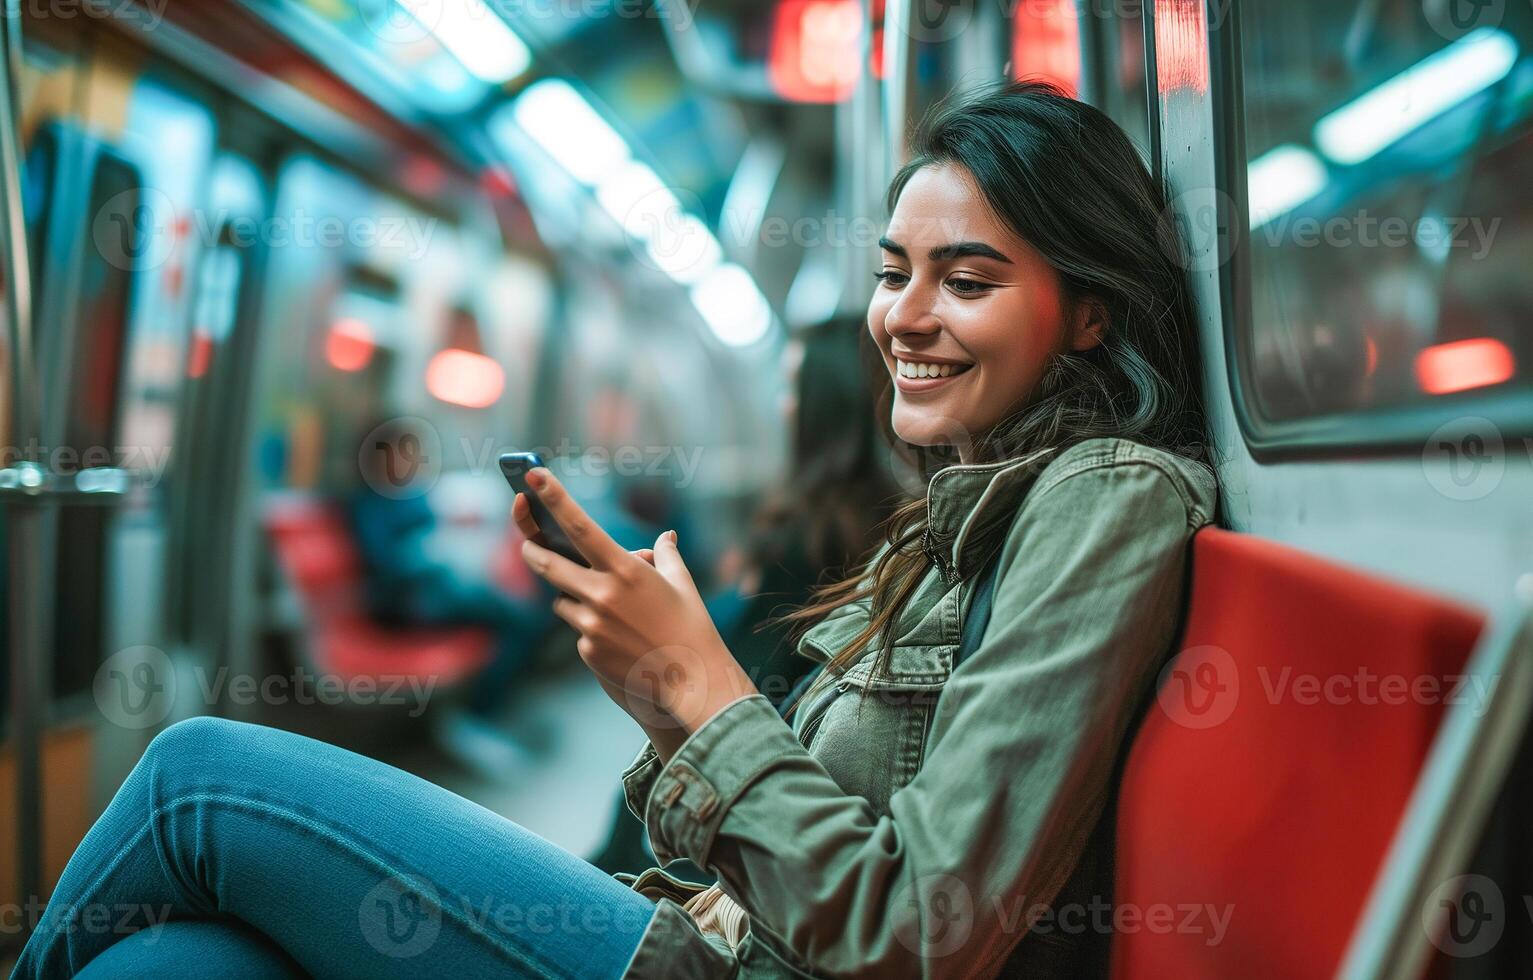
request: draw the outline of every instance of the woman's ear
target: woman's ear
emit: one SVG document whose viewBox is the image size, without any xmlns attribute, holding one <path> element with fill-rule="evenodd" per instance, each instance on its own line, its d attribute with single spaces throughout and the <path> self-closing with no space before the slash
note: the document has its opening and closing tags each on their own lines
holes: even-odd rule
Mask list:
<svg viewBox="0 0 1533 980">
<path fill-rule="evenodd" d="M 1067 340 L 1067 349 L 1072 352 L 1079 353 L 1092 349 L 1101 343 L 1109 325 L 1109 313 L 1101 300 L 1094 296 L 1085 296 L 1077 300 L 1071 311 L 1069 336 Z"/>
</svg>

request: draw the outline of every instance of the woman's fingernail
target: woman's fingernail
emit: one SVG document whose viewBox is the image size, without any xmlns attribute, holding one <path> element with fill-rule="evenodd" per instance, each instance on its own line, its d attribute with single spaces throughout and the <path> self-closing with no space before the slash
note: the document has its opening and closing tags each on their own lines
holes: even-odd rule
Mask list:
<svg viewBox="0 0 1533 980">
<path fill-rule="evenodd" d="M 673 529 L 667 532 L 671 542 L 674 546 L 677 542 L 677 532 Z"/>
<path fill-rule="evenodd" d="M 540 467 L 529 470 L 527 474 L 527 481 L 529 485 L 535 489 L 541 489 L 545 483 L 545 470 Z"/>
</svg>

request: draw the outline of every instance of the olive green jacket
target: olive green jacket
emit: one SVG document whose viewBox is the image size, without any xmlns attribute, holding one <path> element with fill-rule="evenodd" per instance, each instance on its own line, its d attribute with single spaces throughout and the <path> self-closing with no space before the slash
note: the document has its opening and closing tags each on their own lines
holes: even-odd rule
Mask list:
<svg viewBox="0 0 1533 980">
<path fill-rule="evenodd" d="M 715 871 L 726 894 L 748 912 L 750 929 L 737 949 L 699 929 L 679 904 L 698 890 L 657 868 L 624 880 L 659 904 L 624 976 L 633 978 L 838 976 L 983 978 L 997 974 L 1028 930 L 1033 908 L 1054 902 L 1081 859 L 1111 788 L 1115 762 L 1132 718 L 1169 652 L 1180 617 L 1189 540 L 1213 515 L 1216 487 L 1210 470 L 1193 461 L 1121 439 L 1097 439 L 1001 463 L 944 467 L 929 480 L 926 548 L 936 564 L 897 620 L 890 668 L 874 675 L 870 652 L 841 676 L 822 675 L 789 725 L 759 693 L 734 701 L 691 735 L 664 767 L 648 745 L 623 776 L 628 805 L 645 823 L 662 866 L 682 857 Z M 992 508 L 1014 513 L 998 561 L 992 615 L 979 646 L 955 669 L 953 663 L 982 555 L 973 546 L 972 528 L 999 515 Z M 868 622 L 866 601 L 838 609 L 804 635 L 797 652 L 818 660 L 829 659 Z"/>
</svg>

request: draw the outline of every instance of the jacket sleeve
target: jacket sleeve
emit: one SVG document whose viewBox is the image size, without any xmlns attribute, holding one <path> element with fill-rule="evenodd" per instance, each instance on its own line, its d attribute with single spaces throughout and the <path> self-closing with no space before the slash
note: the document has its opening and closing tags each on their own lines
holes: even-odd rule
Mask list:
<svg viewBox="0 0 1533 980">
<path fill-rule="evenodd" d="M 657 752 L 651 743 L 646 742 L 622 774 L 621 779 L 625 801 L 628 808 L 642 823 L 644 820 L 649 799 L 662 766 Z M 863 564 L 863 578 L 867 578 L 878 561 L 891 546 L 885 540 Z M 865 598 L 831 612 L 830 617 L 851 614 L 856 611 L 865 616 L 870 601 Z M 775 705 L 772 714 L 778 714 Z"/>
<path fill-rule="evenodd" d="M 626 805 L 631 812 L 643 822 L 646 808 L 661 766 L 657 753 L 652 743 L 647 742 L 623 773 L 621 778 Z"/>
<path fill-rule="evenodd" d="M 750 913 L 752 928 L 817 972 L 874 976 L 990 976 L 1027 929 L 1023 910 L 1052 900 L 1073 869 L 1106 796 L 1115 758 L 1135 708 L 1172 641 L 1181 606 L 1187 544 L 1201 518 L 1173 477 L 1156 465 L 1135 462 L 1084 469 L 1027 496 L 1003 546 L 991 620 L 980 645 L 950 678 L 936 705 L 924 763 L 915 778 L 892 796 L 888 815 L 877 814 L 865 799 L 845 793 L 760 695 L 737 700 L 700 728 L 654 776 L 645 816 L 653 848 L 663 864 L 683 856 L 716 871 L 725 890 Z"/>
</svg>

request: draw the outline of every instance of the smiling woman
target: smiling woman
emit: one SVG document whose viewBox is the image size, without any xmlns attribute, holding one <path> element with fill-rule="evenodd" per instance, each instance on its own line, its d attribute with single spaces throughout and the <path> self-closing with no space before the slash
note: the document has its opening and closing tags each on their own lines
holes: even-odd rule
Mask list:
<svg viewBox="0 0 1533 980">
<path fill-rule="evenodd" d="M 1044 84 L 1010 84 L 938 107 L 916 136 L 912 158 L 894 177 L 887 195 L 891 216 L 867 324 L 891 377 L 886 419 L 896 446 L 911 453 L 923 476 L 952 463 L 988 464 L 1101 437 L 1127 438 L 1206 464 L 1196 334 L 1183 276 L 1185 254 L 1161 192 L 1123 131 L 1099 111 Z M 810 624 L 847 602 L 870 601 L 873 614 L 863 629 L 834 657 L 833 669 L 853 664 L 881 634 L 880 666 L 888 661 L 891 625 L 934 563 L 954 573 L 916 543 L 928 535 L 928 500 L 919 497 L 893 513 L 886 530 L 887 546 L 867 574 L 830 584 L 789 620 Z M 1009 522 L 1000 515 L 971 529 L 968 538 L 988 560 L 1000 547 Z"/>
<path fill-rule="evenodd" d="M 891 422 L 896 434 L 907 443 L 924 446 L 956 441 L 961 457 L 970 449 L 966 434 L 983 432 L 1014 411 L 1033 390 L 1050 362 L 1064 350 L 1083 351 L 1100 342 L 1104 323 L 1100 304 L 1091 301 L 1066 304 L 1059 275 L 1038 250 L 1024 241 L 991 211 L 969 172 L 954 164 L 933 164 L 910 174 L 893 212 L 888 235 L 879 242 L 886 257 L 868 317 L 870 330 L 894 376 L 895 397 Z"/>
<path fill-rule="evenodd" d="M 657 867 L 616 880 L 525 829 L 399 771 L 290 734 L 207 719 L 173 726 L 157 738 L 69 864 L 17 975 L 64 976 L 95 960 L 114 969 L 186 961 L 188 949 L 220 946 L 252 975 L 416 976 L 424 969 L 462 975 L 680 977 L 1102 975 L 1108 935 L 1038 931 L 1017 910 L 1053 904 L 1065 915 L 1104 902 L 1112 854 L 1101 816 L 1122 740 L 1172 641 L 1181 608 L 1188 539 L 1213 516 L 1214 480 L 1202 461 L 1188 306 L 1157 189 L 1122 132 L 1101 113 L 1042 85 L 1006 85 L 952 105 L 934 116 L 890 190 L 891 216 L 867 324 L 892 384 L 880 416 L 931 479 L 889 522 L 881 551 L 784 621 L 809 626 L 794 648 L 822 665 L 785 716 L 753 685 L 713 623 L 671 531 L 637 551 L 618 544 L 546 469 L 529 471 L 528 484 L 589 566 L 544 548 L 526 496 L 512 505 L 528 567 L 560 591 L 552 610 L 578 632 L 579 658 L 649 740 L 623 777 L 625 796 L 663 865 L 684 857 L 718 875 L 714 887 L 685 883 Z M 166 935 L 167 950 L 71 927 L 89 903 L 147 903 L 200 923 Z M 564 909 L 555 930 L 539 910 Z M 475 915 L 505 905 L 518 915 Z"/>
</svg>

